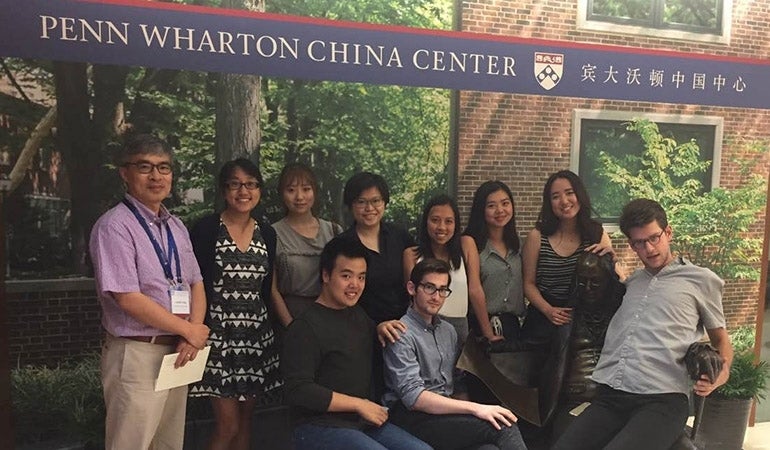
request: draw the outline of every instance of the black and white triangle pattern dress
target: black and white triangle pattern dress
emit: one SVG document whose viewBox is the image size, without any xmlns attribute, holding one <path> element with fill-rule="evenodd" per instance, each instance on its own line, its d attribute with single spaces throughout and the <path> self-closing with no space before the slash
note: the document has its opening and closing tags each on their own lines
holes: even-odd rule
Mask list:
<svg viewBox="0 0 770 450">
<path fill-rule="evenodd" d="M 190 387 L 190 396 L 211 396 L 233 398 L 244 400 L 253 398 L 264 399 L 269 393 L 282 385 L 279 363 L 280 348 L 269 319 L 265 302 L 261 295 L 262 284 L 268 269 L 268 255 L 265 243 L 257 223 L 247 252 L 242 252 L 230 236 L 221 219 L 215 249 L 215 265 L 213 282 L 214 298 L 209 299 L 210 355 L 201 381 Z"/>
</svg>

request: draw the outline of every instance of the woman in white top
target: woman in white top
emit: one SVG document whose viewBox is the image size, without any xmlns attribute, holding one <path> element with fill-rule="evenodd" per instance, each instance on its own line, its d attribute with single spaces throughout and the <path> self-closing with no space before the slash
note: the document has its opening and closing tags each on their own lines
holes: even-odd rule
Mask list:
<svg viewBox="0 0 770 450">
<path fill-rule="evenodd" d="M 275 266 L 271 292 L 271 298 L 274 310 L 281 324 L 285 327 L 316 300 L 321 288 L 318 273 L 320 253 L 327 242 L 342 231 L 340 225 L 318 218 L 314 213 L 315 198 L 318 191 L 318 184 L 315 175 L 309 167 L 299 163 L 286 165 L 279 176 L 278 189 L 284 204 L 286 216 L 272 225 L 277 235 L 277 244 Z"/>
<path fill-rule="evenodd" d="M 419 245 L 405 249 L 403 255 L 404 279 L 409 280 L 413 267 L 421 260 L 425 258 L 433 258 L 440 259 L 449 263 L 451 270 L 451 281 L 450 288 L 452 292 L 439 312 L 440 318 L 453 325 L 457 332 L 458 338 L 458 344 L 461 349 L 468 335 L 468 322 L 467 318 L 469 298 L 468 278 L 466 272 L 466 249 L 461 242 L 459 210 L 454 200 L 448 196 L 443 194 L 431 198 L 427 203 L 424 208 L 419 228 Z"/>
</svg>

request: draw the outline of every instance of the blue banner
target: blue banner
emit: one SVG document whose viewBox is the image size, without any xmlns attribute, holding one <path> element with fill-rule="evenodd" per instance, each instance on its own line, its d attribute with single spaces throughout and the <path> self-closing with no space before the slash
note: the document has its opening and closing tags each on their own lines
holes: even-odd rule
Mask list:
<svg viewBox="0 0 770 450">
<path fill-rule="evenodd" d="M 334 21 L 164 3 L 140 2 L 131 0 L 97 1 L 57 0 L 0 0 L 0 56 L 5 56 L 221 72 L 258 74 L 263 76 L 488 91 L 555 96 L 759 108 L 770 108 L 770 90 L 763 84 L 770 79 L 770 61 L 519 38 L 514 37 Z"/>
</svg>

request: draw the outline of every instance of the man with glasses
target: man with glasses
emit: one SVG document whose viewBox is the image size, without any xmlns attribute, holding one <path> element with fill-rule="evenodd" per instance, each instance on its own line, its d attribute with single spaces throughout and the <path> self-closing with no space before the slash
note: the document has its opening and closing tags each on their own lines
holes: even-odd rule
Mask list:
<svg viewBox="0 0 770 450">
<path fill-rule="evenodd" d="M 517 418 L 509 409 L 496 405 L 488 405 L 452 398 L 454 384 L 453 375 L 457 356 L 457 333 L 452 325 L 441 320 L 438 313 L 447 297 L 451 295 L 449 265 L 441 260 L 426 258 L 415 265 L 406 286 L 408 292 L 412 297 L 411 304 L 401 321 L 407 328 L 397 341 L 389 344 L 384 350 L 386 390 L 383 400 L 390 409 L 390 417 L 393 422 L 437 449 L 462 449 L 489 446 L 483 448 L 516 449 L 527 449 L 515 422 Z"/>
<path fill-rule="evenodd" d="M 621 305 L 609 325 L 601 355 L 592 377 L 598 383 L 597 394 L 590 406 L 576 419 L 559 439 L 553 449 L 668 449 L 682 433 L 689 413 L 688 394 L 692 389 L 697 395 L 705 397 L 727 381 L 733 352 L 726 329 L 721 299 L 724 282 L 710 270 L 695 265 L 681 256 L 674 256 L 670 247 L 673 235 L 664 210 L 656 201 L 637 198 L 626 205 L 620 218 L 620 228 L 644 266 L 633 273 L 626 281 L 626 292 Z M 691 387 L 684 359 L 690 345 L 704 337 L 704 330 L 724 361 L 722 369 L 713 381 L 704 375 Z"/>
<path fill-rule="evenodd" d="M 180 352 L 175 366 L 182 366 L 195 358 L 206 342 L 210 330 L 203 323 L 206 307 L 204 288 L 187 230 L 179 219 L 171 215 L 161 202 L 170 194 L 172 179 L 172 153 L 167 143 L 150 135 L 137 135 L 127 141 L 118 156 L 119 173 L 126 186 L 126 195 L 123 201 L 105 213 L 93 227 L 90 238 L 90 253 L 94 269 L 97 292 L 102 308 L 102 323 L 107 333 L 102 350 L 101 373 L 106 409 L 106 449 L 150 448 L 159 449 L 181 449 L 183 445 L 187 390 L 186 386 L 154 392 L 154 384 L 163 358 L 167 353 Z"/>
</svg>

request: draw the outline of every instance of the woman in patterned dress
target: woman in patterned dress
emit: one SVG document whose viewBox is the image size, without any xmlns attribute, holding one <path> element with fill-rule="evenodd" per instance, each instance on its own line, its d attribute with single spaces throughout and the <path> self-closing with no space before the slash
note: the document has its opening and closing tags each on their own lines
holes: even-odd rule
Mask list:
<svg viewBox="0 0 770 450">
<path fill-rule="evenodd" d="M 208 304 L 207 324 L 211 329 L 208 345 L 212 346 L 202 381 L 190 387 L 190 396 L 210 396 L 217 425 L 208 444 L 208 449 L 249 449 L 251 418 L 256 404 L 281 385 L 279 362 L 279 346 L 269 319 L 266 305 L 269 299 L 276 238 L 271 226 L 251 218 L 251 212 L 260 200 L 263 180 L 259 170 L 251 161 L 241 158 L 224 164 L 219 175 L 219 187 L 226 203 L 225 211 L 202 218 L 192 229 L 191 236 L 195 253 L 203 275 Z"/>
<path fill-rule="evenodd" d="M 578 255 L 584 251 L 592 251 L 601 254 L 613 252 L 610 239 L 600 223 L 591 218 L 591 203 L 586 189 L 581 179 L 574 173 L 568 170 L 562 170 L 551 175 L 544 186 L 541 210 L 534 229 L 528 234 L 523 250 L 523 265 L 524 293 L 530 304 L 528 308 L 523 331 L 526 339 L 533 343 L 546 345 L 549 341 L 556 327 L 571 322 L 571 308 L 567 307 L 570 285 Z"/>
</svg>

